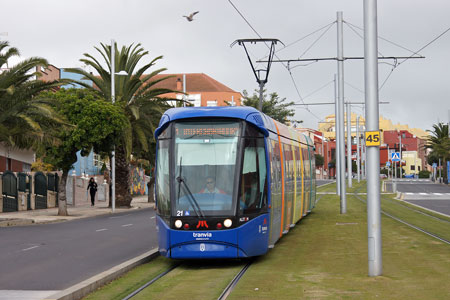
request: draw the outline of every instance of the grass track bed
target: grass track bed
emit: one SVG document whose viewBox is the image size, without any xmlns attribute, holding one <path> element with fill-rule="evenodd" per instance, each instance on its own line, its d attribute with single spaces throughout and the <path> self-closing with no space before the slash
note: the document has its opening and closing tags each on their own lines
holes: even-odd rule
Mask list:
<svg viewBox="0 0 450 300">
<path fill-rule="evenodd" d="M 347 195 L 347 214 L 339 215 L 339 197 L 335 195 L 319 195 L 320 200 L 312 213 L 301 221 L 288 235 L 284 236 L 268 254 L 255 260 L 231 294 L 228 299 L 419 299 L 447 299 L 450 292 L 450 246 L 383 215 L 382 222 L 383 276 L 368 278 L 367 240 L 367 216 L 365 204 L 352 195 Z M 202 263 L 196 262 L 189 263 L 175 270 L 133 299 L 216 299 L 227 285 L 243 266 L 246 262 L 232 261 L 219 262 L 211 261 Z M 170 265 L 170 260 L 161 257 L 132 271 L 119 280 L 90 295 L 87 299 L 120 299 L 164 270 Z M 405 208 L 399 201 L 383 195 L 382 202 L 382 209 L 409 222 L 421 222 L 428 225 L 427 231 L 450 234 L 450 223 L 437 220 Z M 365 182 L 358 184 L 355 181 L 353 191 L 364 192 Z M 120 292 L 122 297 L 112 297 Z M 332 190 L 336 185 L 330 185 Z M 140 278 L 140 284 L 135 283 Z"/>
</svg>

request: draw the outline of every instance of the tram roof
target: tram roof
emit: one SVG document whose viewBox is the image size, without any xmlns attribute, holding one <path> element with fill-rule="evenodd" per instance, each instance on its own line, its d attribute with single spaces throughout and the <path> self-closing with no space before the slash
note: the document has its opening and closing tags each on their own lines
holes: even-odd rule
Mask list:
<svg viewBox="0 0 450 300">
<path fill-rule="evenodd" d="M 262 131 L 265 136 L 269 135 L 268 130 L 273 130 L 273 123 L 269 117 L 252 107 L 244 106 L 227 106 L 225 107 L 194 107 L 172 108 L 168 110 L 163 114 L 158 127 L 155 132 L 155 136 L 158 136 L 163 129 L 171 122 L 177 120 L 195 118 L 232 118 L 245 120 L 255 125 Z"/>
<path fill-rule="evenodd" d="M 301 142 L 305 143 L 305 136 L 276 121 L 252 107 L 246 106 L 226 106 L 224 107 L 191 107 L 171 108 L 164 113 L 161 119 L 158 127 L 155 131 L 155 137 L 159 136 L 162 130 L 171 122 L 177 120 L 195 118 L 230 118 L 241 119 L 253 124 L 260 129 L 265 136 L 269 136 L 269 130 L 275 134 L 279 131 L 280 134 L 289 138 L 293 138 L 295 140 L 297 136 Z M 276 128 L 274 121 L 277 124 Z"/>
</svg>

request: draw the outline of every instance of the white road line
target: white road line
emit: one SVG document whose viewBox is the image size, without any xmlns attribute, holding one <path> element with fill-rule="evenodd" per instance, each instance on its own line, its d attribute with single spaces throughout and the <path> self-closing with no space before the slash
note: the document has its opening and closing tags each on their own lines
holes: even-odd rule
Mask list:
<svg viewBox="0 0 450 300">
<path fill-rule="evenodd" d="M 418 193 L 421 195 L 427 195 L 427 193 Z"/>
<path fill-rule="evenodd" d="M 126 225 L 122 225 L 122 227 L 126 227 L 134 225 L 132 224 L 124 224 Z"/>
<path fill-rule="evenodd" d="M 155 219 L 155 216 L 153 216 L 149 219 Z"/>
<path fill-rule="evenodd" d="M 441 193 L 433 193 L 433 195 L 444 195 Z"/>
<path fill-rule="evenodd" d="M 27 251 L 38 247 L 40 246 L 34 246 L 24 249 L 21 250 L 23 251 Z"/>
<path fill-rule="evenodd" d="M 97 229 L 96 232 L 99 232 L 109 230 L 105 228 L 102 229 Z"/>
</svg>

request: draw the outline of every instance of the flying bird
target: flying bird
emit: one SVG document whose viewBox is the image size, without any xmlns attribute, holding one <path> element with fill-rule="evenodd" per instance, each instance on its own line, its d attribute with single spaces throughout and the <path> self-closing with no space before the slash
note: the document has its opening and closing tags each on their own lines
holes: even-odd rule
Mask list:
<svg viewBox="0 0 450 300">
<path fill-rule="evenodd" d="M 192 13 L 188 16 L 182 16 L 184 17 L 190 22 L 194 20 L 193 18 L 195 14 L 196 16 L 196 14 L 200 12 L 198 11 Z"/>
</svg>

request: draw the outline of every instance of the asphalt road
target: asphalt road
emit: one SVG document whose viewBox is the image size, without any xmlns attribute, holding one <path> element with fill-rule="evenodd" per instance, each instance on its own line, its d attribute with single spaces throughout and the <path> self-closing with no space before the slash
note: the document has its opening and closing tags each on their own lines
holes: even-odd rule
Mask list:
<svg viewBox="0 0 450 300">
<path fill-rule="evenodd" d="M 397 181 L 397 191 L 403 193 L 403 197 L 404 201 L 444 214 L 450 215 L 450 186 L 431 182 L 428 180 L 412 180 L 405 179 Z M 387 187 L 388 191 L 392 189 L 390 184 L 388 182 Z"/>
<path fill-rule="evenodd" d="M 112 216 L 108 215 L 76 220 L 62 223 L 6 228 L 0 228 L 0 290 L 62 290 L 99 273 L 157 247 L 157 239 L 155 225 L 155 211 L 151 209 L 141 209 Z"/>
<path fill-rule="evenodd" d="M 319 186 L 329 183 L 336 181 L 332 179 L 316 179 L 316 185 Z"/>
</svg>

